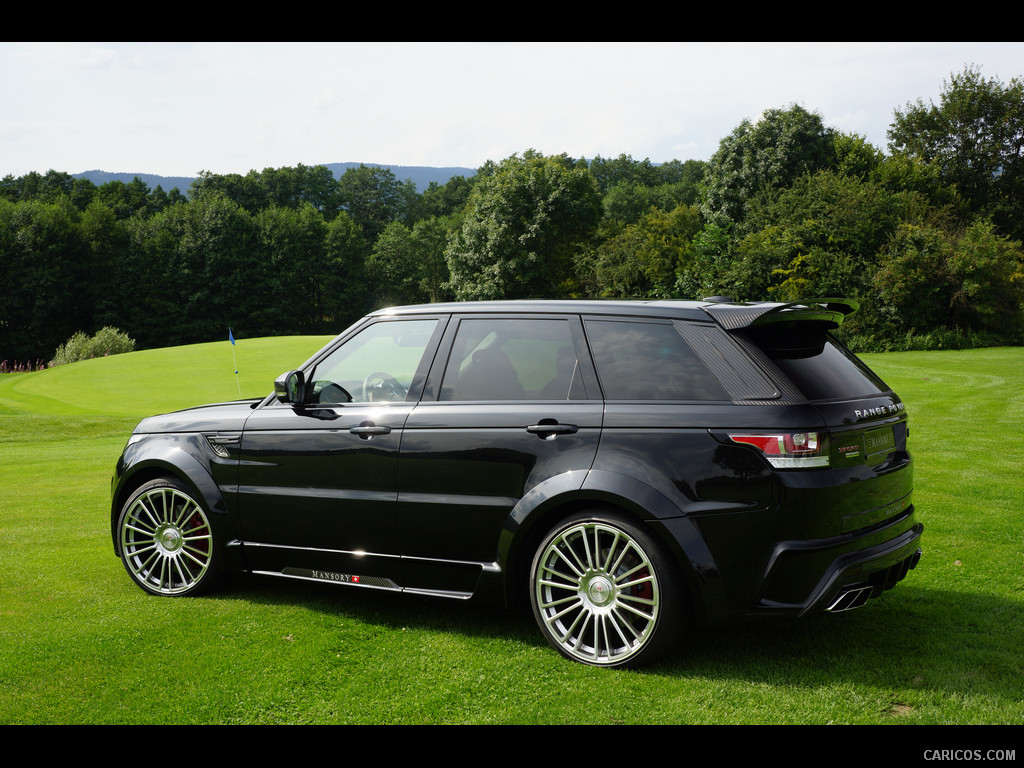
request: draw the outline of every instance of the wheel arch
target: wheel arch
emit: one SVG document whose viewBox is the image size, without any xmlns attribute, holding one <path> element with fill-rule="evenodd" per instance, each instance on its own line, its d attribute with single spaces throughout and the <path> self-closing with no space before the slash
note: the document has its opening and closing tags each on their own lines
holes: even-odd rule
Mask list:
<svg viewBox="0 0 1024 768">
<path fill-rule="evenodd" d="M 125 504 L 138 489 L 150 481 L 164 477 L 172 478 L 184 484 L 204 506 L 211 516 L 211 524 L 219 525 L 223 531 L 226 522 L 228 509 L 222 494 L 209 470 L 191 454 L 177 446 L 141 451 L 119 465 L 111 495 L 110 524 L 115 553 L 119 558 L 121 554 L 117 528 L 118 520 Z M 233 538 L 232 534 L 218 537 L 221 541 Z"/>
<path fill-rule="evenodd" d="M 701 624 L 707 623 L 705 607 L 708 603 L 709 593 L 721 590 L 713 558 L 697 528 L 681 509 L 657 490 L 635 478 L 616 473 L 592 471 L 567 475 L 586 474 L 582 483 L 555 493 L 545 493 L 531 504 L 532 491 L 516 505 L 503 530 L 499 550 L 499 562 L 503 575 L 504 603 L 510 607 L 528 604 L 531 565 L 536 550 L 544 538 L 560 521 L 580 512 L 591 510 L 623 515 L 637 523 L 644 525 L 677 565 L 686 588 L 693 619 Z M 574 485 L 563 479 L 562 486 Z"/>
</svg>

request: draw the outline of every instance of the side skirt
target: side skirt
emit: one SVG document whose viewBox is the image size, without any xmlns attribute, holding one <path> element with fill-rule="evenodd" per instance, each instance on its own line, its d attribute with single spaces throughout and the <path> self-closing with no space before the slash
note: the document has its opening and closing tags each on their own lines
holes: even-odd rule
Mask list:
<svg viewBox="0 0 1024 768">
<path fill-rule="evenodd" d="M 441 560 L 338 550 L 330 550 L 251 542 L 234 541 L 230 546 L 243 554 L 249 572 L 259 575 L 396 592 L 402 592 L 462 600 L 474 597 L 481 583 L 490 583 L 501 577 L 501 568 L 495 563 Z"/>
</svg>

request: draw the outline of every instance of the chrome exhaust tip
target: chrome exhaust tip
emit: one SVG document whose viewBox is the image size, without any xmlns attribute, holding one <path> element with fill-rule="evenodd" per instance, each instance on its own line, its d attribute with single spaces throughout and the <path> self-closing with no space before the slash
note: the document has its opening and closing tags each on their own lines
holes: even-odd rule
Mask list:
<svg viewBox="0 0 1024 768">
<path fill-rule="evenodd" d="M 829 612 L 840 612 L 854 609 L 863 606 L 871 595 L 874 587 L 866 586 L 842 592 L 825 610 Z"/>
</svg>

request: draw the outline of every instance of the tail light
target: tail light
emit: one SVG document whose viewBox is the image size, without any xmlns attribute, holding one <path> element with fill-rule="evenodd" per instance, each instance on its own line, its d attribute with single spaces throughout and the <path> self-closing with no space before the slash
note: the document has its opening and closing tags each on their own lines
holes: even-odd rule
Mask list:
<svg viewBox="0 0 1024 768">
<path fill-rule="evenodd" d="M 755 447 L 760 451 L 772 466 L 781 469 L 789 469 L 826 467 L 830 465 L 829 458 L 827 432 L 792 432 L 767 434 L 729 434 L 729 438 L 734 442 Z"/>
</svg>

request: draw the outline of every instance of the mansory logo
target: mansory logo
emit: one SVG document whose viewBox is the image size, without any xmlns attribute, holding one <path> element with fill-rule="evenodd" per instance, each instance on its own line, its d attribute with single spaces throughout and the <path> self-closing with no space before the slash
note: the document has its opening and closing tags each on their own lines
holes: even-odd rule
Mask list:
<svg viewBox="0 0 1024 768">
<path fill-rule="evenodd" d="M 865 436 L 866 447 L 871 452 L 873 452 L 895 446 L 895 440 L 892 430 L 888 428 L 881 432 L 871 433 Z"/>
<path fill-rule="evenodd" d="M 310 573 L 312 578 L 323 580 L 336 581 L 350 583 L 360 583 L 360 577 L 356 575 L 317 570 L 311 570 Z"/>
</svg>

